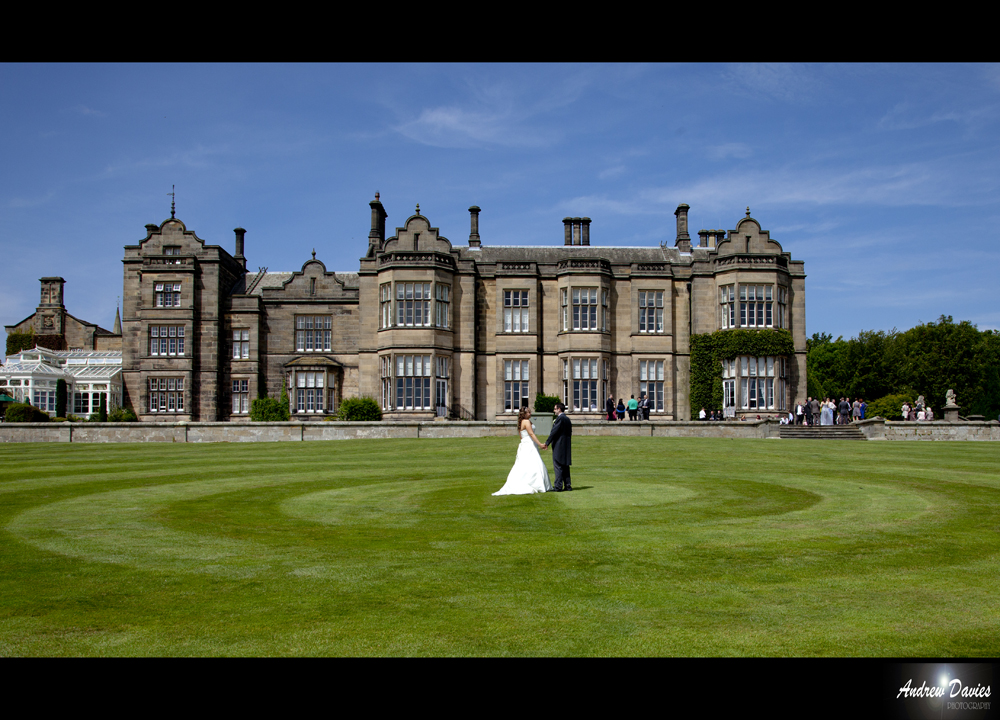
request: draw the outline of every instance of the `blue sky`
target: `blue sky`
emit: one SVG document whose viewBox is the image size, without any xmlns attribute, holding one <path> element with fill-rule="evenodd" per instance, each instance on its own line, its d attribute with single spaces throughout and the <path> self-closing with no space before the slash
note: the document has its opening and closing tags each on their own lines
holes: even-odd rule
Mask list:
<svg viewBox="0 0 1000 720">
<path fill-rule="evenodd" d="M 416 206 L 454 243 L 467 243 L 470 204 L 481 206 L 480 229 L 484 245 L 560 245 L 565 215 L 592 217 L 592 244 L 650 246 L 675 240 L 675 206 L 688 203 L 690 227 L 733 229 L 748 205 L 753 215 L 807 269 L 807 331 L 851 337 L 863 330 L 907 329 L 945 314 L 991 329 L 1000 328 L 997 226 L 1000 222 L 1000 65 L 38 65 L 0 64 L 0 268 L 0 324 L 14 324 L 35 310 L 40 276 L 64 276 L 68 312 L 111 329 L 122 282 L 122 247 L 145 237 L 144 225 L 169 218 L 170 186 L 176 184 L 178 217 L 208 243 L 234 250 L 233 227 L 245 227 L 248 267 L 296 271 L 314 248 L 329 270 L 355 271 L 366 248 L 371 199 L 378 190 L 394 229 Z"/>
</svg>

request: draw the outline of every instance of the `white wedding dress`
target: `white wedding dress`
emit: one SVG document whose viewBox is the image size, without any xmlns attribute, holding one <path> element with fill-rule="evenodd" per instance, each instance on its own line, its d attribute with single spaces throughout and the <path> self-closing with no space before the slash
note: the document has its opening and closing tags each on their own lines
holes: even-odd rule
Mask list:
<svg viewBox="0 0 1000 720">
<path fill-rule="evenodd" d="M 541 493 L 549 491 L 552 487 L 549 480 L 547 469 L 530 434 L 525 430 L 520 431 L 521 440 L 518 447 L 515 463 L 509 474 L 505 485 L 498 491 L 492 494 L 496 496 Z"/>
</svg>

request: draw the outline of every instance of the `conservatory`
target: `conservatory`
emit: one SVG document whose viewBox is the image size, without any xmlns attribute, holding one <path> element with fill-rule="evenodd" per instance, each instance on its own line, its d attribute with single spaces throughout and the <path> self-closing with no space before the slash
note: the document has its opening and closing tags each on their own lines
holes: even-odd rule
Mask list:
<svg viewBox="0 0 1000 720">
<path fill-rule="evenodd" d="M 122 404 L 122 383 L 121 379 L 122 351 L 94 351 L 78 350 L 56 351 L 38 347 L 8 357 L 6 365 L 0 366 L 0 390 L 20 402 L 29 403 L 52 416 L 56 416 L 56 393 L 58 380 L 65 380 L 67 388 L 67 414 L 85 417 L 99 410 L 101 395 L 105 396 L 108 411 Z"/>
</svg>

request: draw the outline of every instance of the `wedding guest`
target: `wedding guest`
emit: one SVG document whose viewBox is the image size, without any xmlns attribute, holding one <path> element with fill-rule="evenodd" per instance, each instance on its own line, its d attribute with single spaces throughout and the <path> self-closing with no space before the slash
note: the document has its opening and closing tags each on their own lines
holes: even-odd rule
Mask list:
<svg viewBox="0 0 1000 720">
<path fill-rule="evenodd" d="M 616 410 L 617 418 L 619 421 L 623 421 L 625 417 L 626 410 L 623 399 L 620 398 L 618 402 Z"/>
<path fill-rule="evenodd" d="M 628 404 L 628 412 L 630 421 L 636 421 L 637 419 L 638 403 L 635 398 L 634 394 L 630 396 L 630 400 Z"/>
</svg>

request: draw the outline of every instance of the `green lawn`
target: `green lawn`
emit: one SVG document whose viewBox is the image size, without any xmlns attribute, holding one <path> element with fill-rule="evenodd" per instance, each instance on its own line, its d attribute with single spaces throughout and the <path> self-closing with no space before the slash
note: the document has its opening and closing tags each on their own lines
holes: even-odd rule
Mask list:
<svg viewBox="0 0 1000 720">
<path fill-rule="evenodd" d="M 0 453 L 0 656 L 269 656 L 282 655 L 469 656 L 1000 656 L 1000 445 L 988 443 L 785 441 L 578 437 L 574 442 L 573 493 L 496 497 L 516 454 L 517 437 L 510 438 L 241 444 L 3 445 Z"/>
</svg>

